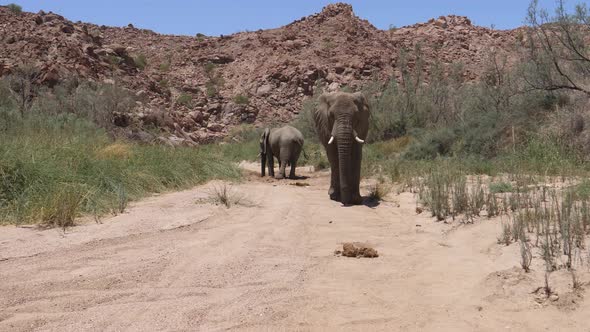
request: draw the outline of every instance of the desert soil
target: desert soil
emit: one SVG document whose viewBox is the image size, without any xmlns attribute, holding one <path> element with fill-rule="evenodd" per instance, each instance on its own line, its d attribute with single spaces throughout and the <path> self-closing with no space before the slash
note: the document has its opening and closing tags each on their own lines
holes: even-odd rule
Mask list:
<svg viewBox="0 0 590 332">
<path fill-rule="evenodd" d="M 92 221 L 67 230 L 6 227 L 0 228 L 0 331 L 209 331 L 232 330 L 301 331 L 341 330 L 352 331 L 532 331 L 551 330 L 588 331 L 590 305 L 584 299 L 584 290 L 572 292 L 570 276 L 565 272 L 554 272 L 549 279 L 556 294 L 551 299 L 533 292 L 543 284 L 543 268 L 536 256 L 531 273 L 524 273 L 519 267 L 519 245 L 502 246 L 495 243 L 501 229 L 501 219 L 480 219 L 471 224 L 435 222 L 427 212 L 416 214 L 416 199 L 412 193 L 391 193 L 381 204 L 345 207 L 327 198 L 328 172 L 310 172 L 302 168 L 299 173 L 308 179 L 278 181 L 250 174 L 244 182 L 231 185 L 231 191 L 242 198 L 242 203 L 228 208 L 206 201 L 213 189 L 223 184 L 214 182 L 187 191 L 158 195 L 134 204 L 123 214 L 105 219 L 99 224 Z M 363 242 L 379 252 L 378 258 L 349 258 L 333 254 L 346 242 Z M 249 171 L 259 170 L 256 164 L 242 164 Z M 588 268 L 579 277 L 585 282 Z M 310 186 L 295 186 L 296 181 Z"/>
</svg>

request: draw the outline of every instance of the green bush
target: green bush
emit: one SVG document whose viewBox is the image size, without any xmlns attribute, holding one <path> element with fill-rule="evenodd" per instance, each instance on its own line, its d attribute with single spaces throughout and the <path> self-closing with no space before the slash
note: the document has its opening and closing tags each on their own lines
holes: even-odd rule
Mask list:
<svg viewBox="0 0 590 332">
<path fill-rule="evenodd" d="M 185 106 L 190 106 L 192 102 L 193 98 L 190 94 L 181 94 L 177 99 L 177 104 Z"/>
<path fill-rule="evenodd" d="M 113 128 L 114 114 L 126 114 L 131 112 L 135 106 L 136 96 L 128 90 L 124 89 L 116 82 L 114 84 L 91 82 L 80 82 L 73 80 L 69 81 L 65 81 L 58 85 L 51 91 L 47 91 L 40 93 L 33 103 L 32 111 L 45 115 L 52 115 L 58 118 L 64 117 L 68 114 L 87 119 L 99 126 L 103 128 Z"/>
<path fill-rule="evenodd" d="M 169 71 L 171 67 L 171 63 L 169 62 L 164 62 L 166 63 L 161 63 L 159 66 L 159 70 L 163 72 L 167 72 Z"/>
<path fill-rule="evenodd" d="M 22 13 L 22 6 L 12 3 L 5 6 L 12 12 L 18 14 Z"/>
<path fill-rule="evenodd" d="M 439 156 L 447 156 L 451 154 L 453 146 L 457 140 L 457 133 L 449 128 L 441 128 L 439 130 L 428 132 L 415 140 L 409 145 L 407 150 L 404 155 L 407 159 L 433 159 Z"/>
<path fill-rule="evenodd" d="M 249 104 L 250 100 L 249 100 L 248 96 L 240 94 L 234 97 L 234 102 L 239 105 L 245 105 Z"/>
<path fill-rule="evenodd" d="M 214 82 L 210 81 L 207 81 L 205 85 L 206 89 L 206 93 L 208 97 L 214 97 L 218 94 L 218 90 L 217 87 Z"/>
<path fill-rule="evenodd" d="M 312 97 L 304 100 L 302 104 L 302 108 L 298 115 L 291 123 L 292 126 L 296 128 L 302 133 L 305 138 L 306 142 L 319 142 L 317 134 L 315 128 L 313 117 L 313 112 L 318 106 L 319 98 L 324 91 L 324 85 L 322 81 L 318 80 L 314 89 L 314 93 Z"/>
<path fill-rule="evenodd" d="M 225 82 L 223 78 L 220 74 L 216 72 L 216 64 L 209 62 L 204 65 L 205 73 L 209 80 L 205 83 L 206 93 L 208 97 L 215 97 L 218 93 L 220 88 L 222 88 Z"/>
<path fill-rule="evenodd" d="M 489 186 L 489 191 L 492 193 L 507 193 L 515 191 L 513 187 L 510 183 L 506 182 L 494 182 L 496 183 L 491 183 Z"/>
<path fill-rule="evenodd" d="M 136 67 L 141 70 L 143 70 L 146 68 L 147 64 L 147 59 L 145 55 L 143 54 L 139 54 L 134 58 L 134 62 Z"/>
<path fill-rule="evenodd" d="M 208 62 L 204 65 L 205 74 L 206 73 L 209 77 L 213 77 L 212 76 L 216 68 L 216 65 L 214 63 Z"/>
<path fill-rule="evenodd" d="M 203 41 L 205 38 L 207 36 L 201 33 L 197 33 L 196 36 L 197 41 Z"/>
</svg>

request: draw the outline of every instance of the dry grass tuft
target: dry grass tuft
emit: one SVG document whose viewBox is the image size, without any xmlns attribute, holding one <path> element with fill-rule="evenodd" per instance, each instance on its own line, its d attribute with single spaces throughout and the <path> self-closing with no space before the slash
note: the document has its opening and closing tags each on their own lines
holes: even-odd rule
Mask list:
<svg viewBox="0 0 590 332">
<path fill-rule="evenodd" d="M 231 187 L 226 184 L 213 186 L 209 193 L 208 198 L 203 201 L 217 205 L 222 205 L 229 209 L 233 206 L 248 206 L 246 207 L 256 206 L 251 201 L 244 197 L 244 195 L 238 192 Z"/>
<path fill-rule="evenodd" d="M 121 160 L 129 159 L 132 155 L 131 146 L 120 142 L 116 142 L 105 147 L 97 151 L 97 157 L 104 160 L 111 159 L 123 159 Z"/>
<path fill-rule="evenodd" d="M 57 190 L 50 197 L 43 208 L 41 218 L 47 226 L 56 227 L 60 227 L 64 229 L 75 225 L 75 220 L 78 215 L 79 208 L 87 194 L 80 188 L 66 185 Z"/>
<path fill-rule="evenodd" d="M 380 201 L 384 200 L 386 196 L 390 193 L 392 189 L 391 185 L 387 184 L 384 182 L 379 181 L 372 186 L 371 187 L 368 193 L 368 199 L 374 201 Z"/>
</svg>

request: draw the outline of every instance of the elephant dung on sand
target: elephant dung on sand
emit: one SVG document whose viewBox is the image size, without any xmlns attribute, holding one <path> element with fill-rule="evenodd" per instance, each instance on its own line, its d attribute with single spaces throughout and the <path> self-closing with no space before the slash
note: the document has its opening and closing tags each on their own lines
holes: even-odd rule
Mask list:
<svg viewBox="0 0 590 332">
<path fill-rule="evenodd" d="M 291 166 L 289 178 L 295 178 L 295 172 L 297 161 L 303 148 L 304 140 L 303 136 L 300 131 L 293 127 L 287 125 L 280 128 L 272 129 L 266 128 L 263 133 L 260 142 L 261 170 L 261 176 L 265 176 L 265 164 L 267 164 L 269 176 L 274 176 L 274 156 L 279 160 L 279 173 L 277 178 L 285 178 L 285 170 L 288 163 Z"/>
<path fill-rule="evenodd" d="M 360 93 L 352 93 L 337 92 L 333 93 L 325 93 L 320 96 L 318 108 L 313 113 L 313 118 L 318 136 L 320 141 L 325 148 L 331 169 L 331 183 L 328 196 L 333 200 L 339 201 L 346 205 L 362 203 L 362 198 L 359 191 L 362 150 L 363 145 L 368 133 L 370 110 L 366 98 Z"/>
</svg>

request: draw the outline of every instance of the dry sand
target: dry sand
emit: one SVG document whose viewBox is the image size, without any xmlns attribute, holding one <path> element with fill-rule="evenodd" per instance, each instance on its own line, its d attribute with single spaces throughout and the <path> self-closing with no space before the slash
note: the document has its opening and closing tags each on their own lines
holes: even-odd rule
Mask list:
<svg viewBox="0 0 590 332">
<path fill-rule="evenodd" d="M 495 243 L 502 227 L 499 219 L 482 219 L 470 224 L 434 222 L 427 210 L 417 215 L 415 197 L 410 193 L 392 194 L 380 205 L 345 207 L 328 199 L 327 190 L 329 176 L 327 172 L 308 173 L 301 167 L 300 173 L 309 179 L 277 181 L 252 175 L 244 183 L 232 185 L 232 190 L 250 203 L 227 208 L 207 203 L 205 199 L 216 182 L 181 192 L 159 195 L 134 204 L 124 214 L 103 220 L 102 224 L 89 223 L 63 231 L 8 227 L 0 227 L 0 331 L 218 331 L 222 330 L 303 331 L 538 331 L 546 330 L 590 331 L 589 306 L 582 291 L 572 293 L 570 275 L 563 271 L 553 273 L 550 280 L 557 295 L 550 299 L 532 292 L 543 284 L 543 269 L 536 256 L 532 273 L 524 273 L 519 267 L 519 245 L 502 246 Z M 378 258 L 360 259 L 333 255 L 346 242 L 363 242 L 379 251 Z M 579 272 L 582 283 L 588 281 L 586 269 Z M 256 172 L 259 166 L 245 163 L 245 168 Z M 291 184 L 307 182 L 309 186 Z"/>
</svg>

